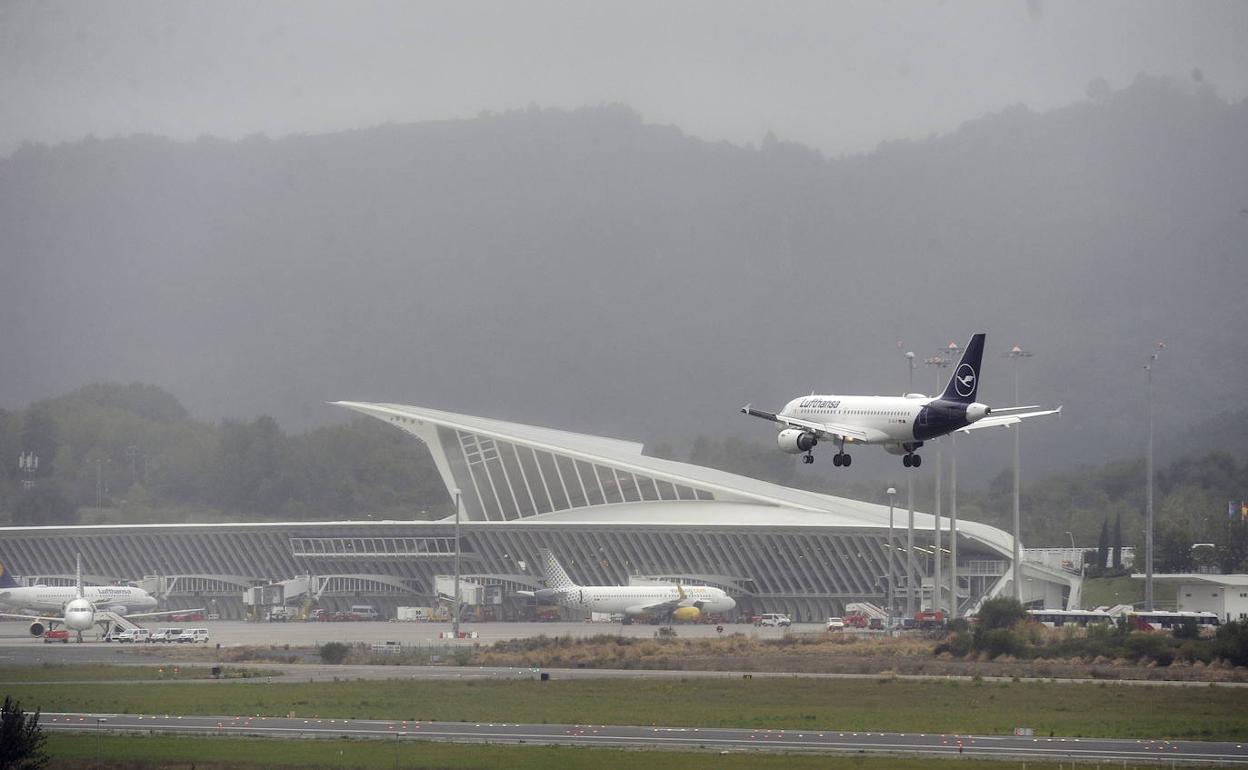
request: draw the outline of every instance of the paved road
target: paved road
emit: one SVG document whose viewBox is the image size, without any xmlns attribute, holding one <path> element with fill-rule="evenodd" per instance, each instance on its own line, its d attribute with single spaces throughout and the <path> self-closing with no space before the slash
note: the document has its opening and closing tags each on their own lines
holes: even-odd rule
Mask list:
<svg viewBox="0 0 1248 770">
<path fill-rule="evenodd" d="M 239 716 L 189 717 L 138 715 L 45 713 L 41 724 L 50 730 L 269 736 L 289 738 L 347 737 L 395 740 L 442 740 L 458 742 L 520 743 L 589 746 L 641 747 L 670 750 L 783 751 L 940 755 L 1047 760 L 1119 761 L 1248 765 L 1248 749 L 1245 744 L 1179 741 L 1072 739 L 1063 738 L 779 730 L 583 725 L 529 725 L 525 724 L 296 719 Z"/>
</svg>

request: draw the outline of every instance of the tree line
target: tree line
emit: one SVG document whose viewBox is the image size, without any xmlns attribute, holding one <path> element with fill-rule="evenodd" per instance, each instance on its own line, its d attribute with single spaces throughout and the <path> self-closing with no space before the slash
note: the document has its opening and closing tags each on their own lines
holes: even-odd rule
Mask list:
<svg viewBox="0 0 1248 770">
<path fill-rule="evenodd" d="M 5 459 L 0 479 L 0 519 L 15 525 L 67 524 L 118 521 L 127 523 L 250 519 L 313 520 L 344 518 L 433 517 L 450 512 L 447 496 L 428 452 L 413 438 L 368 418 L 288 436 L 271 417 L 208 424 L 193 419 L 173 395 L 152 385 L 92 384 L 61 397 L 39 402 L 22 411 L 0 412 L 0 455 Z M 40 459 L 33 473 L 19 467 L 18 457 L 33 454 Z"/>
</svg>

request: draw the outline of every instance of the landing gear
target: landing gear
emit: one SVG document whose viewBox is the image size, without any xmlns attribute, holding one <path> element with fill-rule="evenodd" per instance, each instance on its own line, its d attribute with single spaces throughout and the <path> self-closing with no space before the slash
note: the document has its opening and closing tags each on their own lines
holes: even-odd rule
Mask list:
<svg viewBox="0 0 1248 770">
<path fill-rule="evenodd" d="M 920 467 L 922 460 L 921 456 L 911 453 L 910 453 L 903 456 L 903 465 L 906 467 Z"/>
<path fill-rule="evenodd" d="M 813 464 L 814 460 L 813 454 L 809 453 L 803 456 L 803 464 Z"/>
<path fill-rule="evenodd" d="M 837 467 L 847 467 L 851 465 L 852 457 L 848 454 L 844 452 L 845 438 L 841 437 L 839 441 L 838 453 L 833 458 L 833 464 Z"/>
</svg>

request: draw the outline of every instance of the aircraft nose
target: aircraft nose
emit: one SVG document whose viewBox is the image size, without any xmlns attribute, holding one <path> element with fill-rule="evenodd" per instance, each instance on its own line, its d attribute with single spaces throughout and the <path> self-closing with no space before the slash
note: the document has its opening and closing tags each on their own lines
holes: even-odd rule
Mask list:
<svg viewBox="0 0 1248 770">
<path fill-rule="evenodd" d="M 727 609 L 730 610 L 735 608 L 736 604 L 735 600 L 729 596 L 725 596 L 725 600 L 727 604 Z"/>
</svg>

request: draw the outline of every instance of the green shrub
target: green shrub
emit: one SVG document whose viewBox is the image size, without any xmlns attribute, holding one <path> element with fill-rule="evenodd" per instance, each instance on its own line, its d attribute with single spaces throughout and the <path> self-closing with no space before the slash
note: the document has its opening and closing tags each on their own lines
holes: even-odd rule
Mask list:
<svg viewBox="0 0 1248 770">
<path fill-rule="evenodd" d="M 973 645 L 976 650 L 987 655 L 990 659 L 1007 654 L 1016 657 L 1024 657 L 1024 646 L 1016 633 L 1009 628 L 986 628 L 980 627 L 976 632 Z"/>
<path fill-rule="evenodd" d="M 1026 617 L 1026 613 L 1021 603 L 1016 599 L 1009 597 L 999 597 L 983 602 L 978 613 L 979 627 L 985 629 L 1008 629 Z"/>
<path fill-rule="evenodd" d="M 329 664 L 341 664 L 346 658 L 349 652 L 349 647 L 343 643 L 337 642 L 330 642 L 321 646 L 318 651 L 323 662 Z"/>
<path fill-rule="evenodd" d="M 1223 659 L 1235 666 L 1243 666 L 1248 665 L 1248 623 L 1233 621 L 1218 629 L 1213 642 L 1213 656 Z"/>
</svg>

